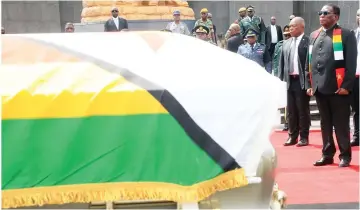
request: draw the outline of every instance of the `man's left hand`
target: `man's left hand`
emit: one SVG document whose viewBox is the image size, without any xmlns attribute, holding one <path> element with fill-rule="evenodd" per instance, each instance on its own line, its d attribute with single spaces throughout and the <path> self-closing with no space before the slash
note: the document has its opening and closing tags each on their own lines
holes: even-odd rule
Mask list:
<svg viewBox="0 0 360 210">
<path fill-rule="evenodd" d="M 348 95 L 349 93 L 349 91 L 343 88 L 339 88 L 335 93 L 339 95 Z"/>
</svg>

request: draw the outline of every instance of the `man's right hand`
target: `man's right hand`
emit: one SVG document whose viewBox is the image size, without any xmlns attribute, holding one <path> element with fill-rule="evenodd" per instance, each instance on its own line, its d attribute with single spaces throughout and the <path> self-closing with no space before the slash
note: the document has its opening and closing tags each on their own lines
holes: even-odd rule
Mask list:
<svg viewBox="0 0 360 210">
<path fill-rule="evenodd" d="M 313 90 L 314 89 L 310 88 L 308 89 L 307 90 L 307 95 L 312 96 L 313 96 Z"/>
</svg>

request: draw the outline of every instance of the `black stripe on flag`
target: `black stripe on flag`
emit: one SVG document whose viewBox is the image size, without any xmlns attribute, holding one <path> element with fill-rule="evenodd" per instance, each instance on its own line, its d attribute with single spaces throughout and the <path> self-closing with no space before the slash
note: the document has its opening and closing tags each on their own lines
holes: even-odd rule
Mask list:
<svg viewBox="0 0 360 210">
<path fill-rule="evenodd" d="M 67 53 L 88 62 L 93 63 L 110 72 L 119 74 L 125 78 L 126 80 L 147 90 L 153 97 L 157 99 L 178 122 L 191 139 L 202 149 L 226 172 L 237 168 L 241 168 L 233 157 L 227 152 L 202 129 L 196 123 L 190 116 L 179 102 L 165 89 L 139 76 L 124 68 L 119 67 L 94 57 L 72 50 L 65 47 L 39 40 L 30 38 L 25 38 L 43 45 L 47 45 L 65 53 Z"/>
</svg>

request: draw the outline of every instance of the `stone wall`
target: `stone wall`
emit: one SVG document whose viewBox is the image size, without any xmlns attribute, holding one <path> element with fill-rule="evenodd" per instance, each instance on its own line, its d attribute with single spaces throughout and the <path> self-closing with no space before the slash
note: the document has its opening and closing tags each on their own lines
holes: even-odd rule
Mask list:
<svg viewBox="0 0 360 210">
<path fill-rule="evenodd" d="M 63 31 L 66 22 L 76 22 L 80 21 L 80 18 L 82 6 L 80 1 L 1 1 L 1 13 L 2 23 L 5 28 L 7 33 L 46 33 L 59 32 Z"/>
</svg>

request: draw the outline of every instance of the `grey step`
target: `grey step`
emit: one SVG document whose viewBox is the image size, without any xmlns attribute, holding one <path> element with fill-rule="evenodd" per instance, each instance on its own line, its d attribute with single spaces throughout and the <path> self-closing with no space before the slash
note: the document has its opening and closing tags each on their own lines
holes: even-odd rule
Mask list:
<svg viewBox="0 0 360 210">
<path fill-rule="evenodd" d="M 310 103 L 309 105 L 310 111 L 314 111 L 319 109 L 318 108 L 316 104 L 317 103 Z M 285 109 L 281 109 L 280 112 L 282 115 L 285 111 Z"/>
</svg>

